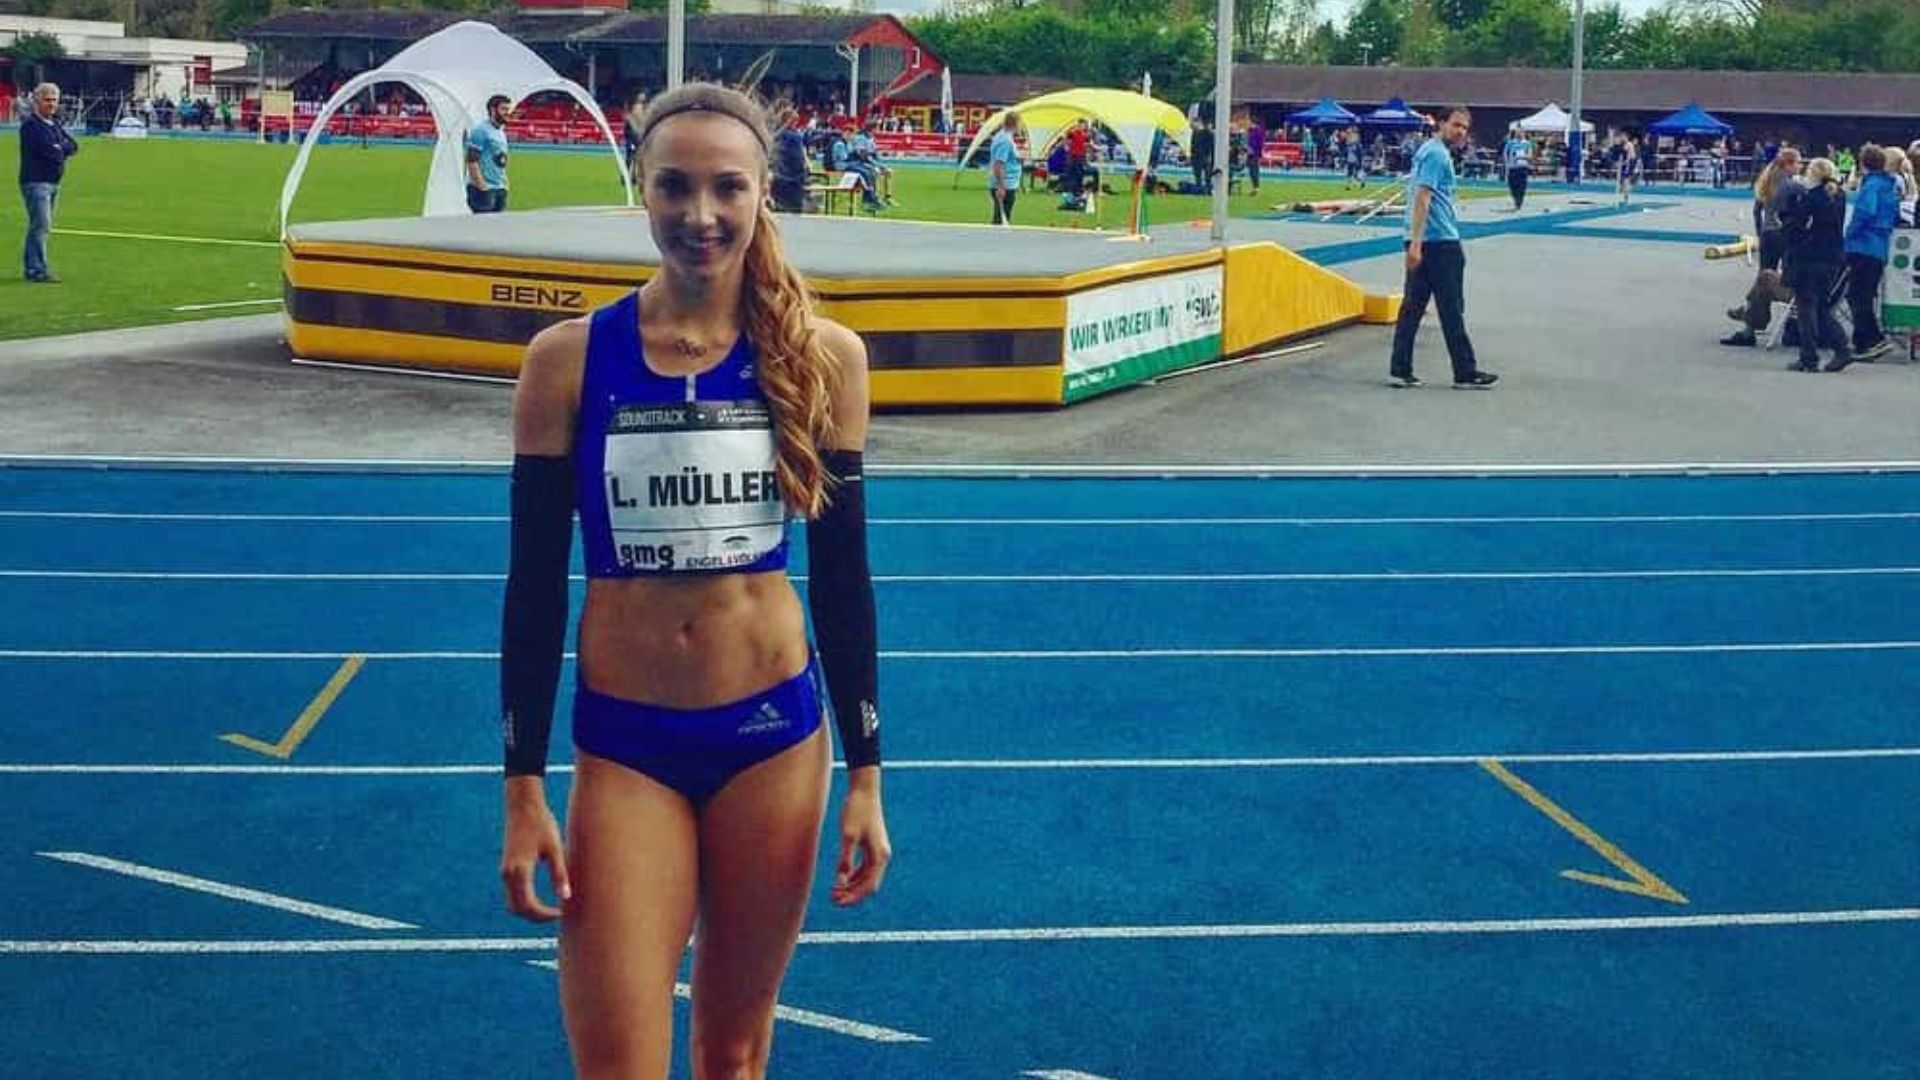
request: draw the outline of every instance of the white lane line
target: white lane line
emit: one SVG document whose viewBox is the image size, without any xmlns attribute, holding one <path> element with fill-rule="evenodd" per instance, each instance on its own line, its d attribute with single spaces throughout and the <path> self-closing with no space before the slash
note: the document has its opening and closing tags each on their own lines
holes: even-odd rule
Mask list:
<svg viewBox="0 0 1920 1080">
<path fill-rule="evenodd" d="M 38 852 L 46 858 L 240 901 L 370 930 L 393 930 L 416 929 L 414 925 L 191 876 L 80 852 L 56 852 Z"/>
<path fill-rule="evenodd" d="M 1521 463 L 1492 462 L 1451 464 L 1355 463 L 1337 465 L 1153 463 L 1083 464 L 1033 463 L 868 464 L 869 471 L 889 476 L 922 477 L 996 478 L 1038 476 L 1089 479 L 1119 477 L 1174 480 L 1196 477 L 1293 477 L 1346 478 L 1378 476 L 1472 478 L 1488 477 L 1591 476 L 1620 479 L 1638 475 L 1672 476 L 1854 474 L 1920 472 L 1920 460 L 1856 461 Z M 509 461 L 388 459 L 282 458 L 191 456 L 34 454 L 0 454 L 0 463 L 61 467 L 101 465 L 170 468 L 332 468 L 355 471 L 398 468 L 413 471 L 481 471 L 505 476 Z"/>
<path fill-rule="evenodd" d="M 51 230 L 57 235 L 167 242 L 223 246 L 233 246 L 271 248 L 281 248 L 281 243 L 274 242 L 208 237 L 197 237 L 62 228 Z"/>
<path fill-rule="evenodd" d="M 1148 583 L 1210 584 L 1215 583 L 1240 584 L 1271 582 L 1331 583 L 1352 582 L 1523 581 L 1715 579 L 1912 576 L 1920 573 L 1920 566 L 1871 566 L 1867 567 L 1822 567 L 1493 571 L 1161 573 L 873 575 L 874 582 L 886 584 L 965 583 L 1010 584 L 1049 583 L 1073 584 Z M 505 574 L 446 572 L 293 572 L 0 569 L 0 579 L 321 582 L 505 582 Z M 789 575 L 792 582 L 806 583 L 808 575 Z M 587 580 L 577 573 L 568 579 L 577 582 Z"/>
<path fill-rule="evenodd" d="M 250 514 L 160 513 L 85 511 L 11 510 L 0 510 L 0 518 L 47 520 L 196 522 L 232 523 L 252 522 L 271 523 L 330 523 L 410 525 L 456 523 L 506 524 L 509 519 L 503 515 L 378 515 L 356 514 Z"/>
<path fill-rule="evenodd" d="M 1165 517 L 1087 518 L 1034 517 L 1016 518 L 872 518 L 867 524 L 874 526 L 991 527 L 1358 527 L 1642 524 L 1867 522 L 1920 520 L 1920 511 L 1890 511 L 1886 512 L 1662 515 L 1533 515 L 1369 517 Z M 394 524 L 453 523 L 507 524 L 506 515 L 433 515 L 169 513 L 0 509 L 0 517 L 22 519 L 128 521 Z"/>
<path fill-rule="evenodd" d="M 890 1043 L 913 1042 L 929 1042 L 929 1038 L 898 1030 L 783 1005 L 776 1005 L 774 1011 L 775 1019 L 871 1041 Z M 678 998 L 691 1001 L 692 989 L 688 983 L 675 982 L 673 993 Z M 558 971 L 558 962 L 552 960 L 528 961 L 533 966 Z"/>
<path fill-rule="evenodd" d="M 1920 640 L 1877 640 L 1867 641 L 1585 645 L 1548 646 L 1350 647 L 1033 650 L 883 650 L 878 655 L 884 660 L 1119 660 L 1393 658 L 1449 657 L 1580 656 L 1877 652 L 1920 649 Z M 94 650 L 0 649 L 0 660 L 231 661 L 285 661 L 342 660 L 354 655 L 381 661 L 498 661 L 498 651 L 426 651 Z M 570 651 L 563 658 L 576 659 Z"/>
<path fill-rule="evenodd" d="M 280 304 L 283 300 L 279 297 L 222 302 L 189 304 L 176 306 L 171 309 L 176 312 L 185 312 Z"/>
<path fill-rule="evenodd" d="M 1226 940 L 1307 937 L 1347 937 L 1551 934 L 1900 923 L 1920 921 L 1920 907 L 1589 918 L 1322 922 L 1261 924 L 1007 928 L 802 933 L 800 945 L 857 945 L 1097 941 Z M 0 940 L 0 955 L 249 955 L 403 953 L 552 952 L 558 941 L 554 937 L 527 938 L 412 938 L 301 940 Z"/>
<path fill-rule="evenodd" d="M 1067 1069 L 1053 1069 L 1049 1070 L 1028 1070 L 1021 1073 L 1022 1076 L 1035 1078 L 1035 1080 L 1109 1080 L 1111 1079 L 1080 1071 Z"/>
<path fill-rule="evenodd" d="M 1517 764 L 1626 764 L 1735 763 L 1920 758 L 1920 746 L 1794 750 L 1513 753 L 1498 751 L 1458 754 L 1209 758 L 970 759 L 907 759 L 887 761 L 887 769 L 931 771 L 1066 771 L 1425 767 L 1434 766 L 1476 766 L 1488 759 Z M 498 776 L 501 767 L 496 763 L 436 765 L 335 765 L 0 763 L 0 775 L 190 775 L 356 777 Z M 558 762 L 549 767 L 549 773 L 571 773 L 574 766 Z"/>
<path fill-rule="evenodd" d="M 1732 913 L 1714 915 L 1466 920 L 1381 921 L 1226 925 L 1074 927 L 995 929 L 844 932 L 820 932 L 801 935 L 801 943 L 810 945 L 925 944 L 948 943 L 1215 939 L 1589 933 L 1611 931 L 1790 926 L 1920 921 L 1920 908 L 1821 911 Z"/>
</svg>

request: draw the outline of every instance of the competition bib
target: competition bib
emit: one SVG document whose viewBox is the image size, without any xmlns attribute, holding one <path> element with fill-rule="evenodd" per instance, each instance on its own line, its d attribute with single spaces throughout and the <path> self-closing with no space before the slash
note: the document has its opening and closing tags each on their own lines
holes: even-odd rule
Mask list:
<svg viewBox="0 0 1920 1080">
<path fill-rule="evenodd" d="M 767 404 L 750 400 L 730 402 L 694 402 L 627 406 L 614 413 L 607 432 L 603 487 L 615 558 L 623 569 L 646 571 L 723 570 L 751 565 L 778 547 L 784 538 L 786 510 L 775 474 L 775 448 Z"/>
</svg>

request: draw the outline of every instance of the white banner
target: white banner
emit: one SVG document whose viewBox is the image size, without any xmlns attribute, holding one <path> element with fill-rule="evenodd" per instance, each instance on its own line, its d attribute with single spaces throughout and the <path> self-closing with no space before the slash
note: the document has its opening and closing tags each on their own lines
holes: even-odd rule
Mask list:
<svg viewBox="0 0 1920 1080">
<path fill-rule="evenodd" d="M 1920 229 L 1903 229 L 1895 232 L 1888 262 L 1883 279 L 1883 323 L 1889 329 L 1920 331 Z"/>
<path fill-rule="evenodd" d="M 1067 305 L 1064 400 L 1069 402 L 1220 357 L 1223 316 L 1223 269 L 1213 266 L 1095 289 L 1069 296 Z"/>
</svg>

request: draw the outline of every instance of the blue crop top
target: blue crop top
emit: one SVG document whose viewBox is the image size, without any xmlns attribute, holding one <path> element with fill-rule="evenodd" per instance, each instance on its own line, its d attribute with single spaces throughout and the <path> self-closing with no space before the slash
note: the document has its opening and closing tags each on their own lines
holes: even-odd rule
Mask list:
<svg viewBox="0 0 1920 1080">
<path fill-rule="evenodd" d="M 591 315 L 574 446 L 576 494 L 588 578 L 631 577 L 694 572 L 759 572 L 785 569 L 788 550 L 788 513 L 777 481 L 771 412 L 755 374 L 755 348 L 744 333 L 717 366 L 696 375 L 666 376 L 651 370 L 643 360 L 636 292 Z"/>
</svg>

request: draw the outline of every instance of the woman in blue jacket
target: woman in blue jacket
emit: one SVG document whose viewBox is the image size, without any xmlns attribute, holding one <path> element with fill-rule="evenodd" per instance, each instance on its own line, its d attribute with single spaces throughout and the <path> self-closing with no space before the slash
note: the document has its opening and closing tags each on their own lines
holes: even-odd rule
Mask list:
<svg viewBox="0 0 1920 1080">
<path fill-rule="evenodd" d="M 1847 297 L 1853 325 L 1852 342 L 1854 359 L 1871 360 L 1889 351 L 1893 345 L 1884 337 L 1875 307 L 1890 250 L 1891 238 L 1898 221 L 1900 195 L 1897 183 L 1885 169 L 1885 156 L 1880 147 L 1868 145 L 1860 154 L 1858 164 L 1864 175 L 1844 235 L 1844 249 L 1848 278 Z"/>
</svg>

